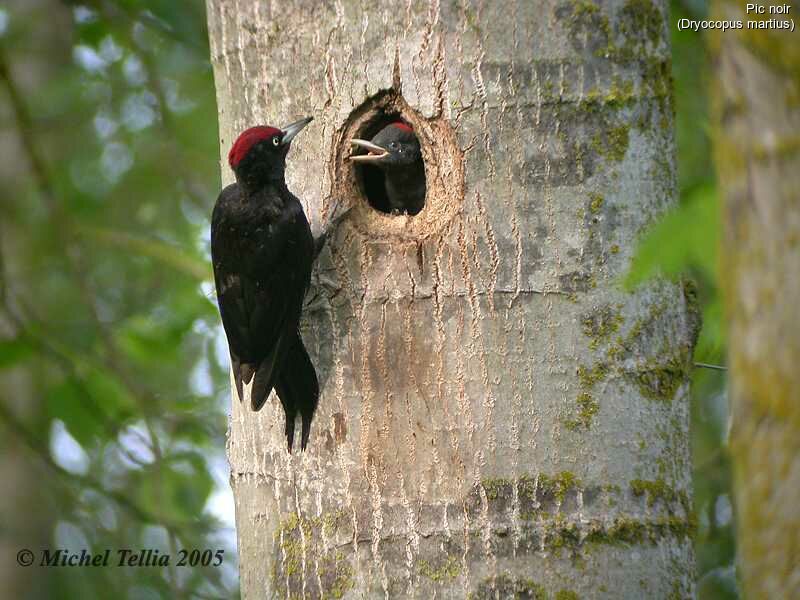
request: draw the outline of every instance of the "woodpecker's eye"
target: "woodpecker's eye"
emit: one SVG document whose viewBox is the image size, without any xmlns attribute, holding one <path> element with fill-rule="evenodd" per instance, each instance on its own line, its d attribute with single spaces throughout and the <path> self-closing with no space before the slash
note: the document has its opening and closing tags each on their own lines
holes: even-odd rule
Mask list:
<svg viewBox="0 0 800 600">
<path fill-rule="evenodd" d="M 280 137 L 276 135 L 277 136 L 273 136 L 272 141 L 273 145 L 277 147 L 278 146 L 280 145 L 281 141 Z"/>
</svg>

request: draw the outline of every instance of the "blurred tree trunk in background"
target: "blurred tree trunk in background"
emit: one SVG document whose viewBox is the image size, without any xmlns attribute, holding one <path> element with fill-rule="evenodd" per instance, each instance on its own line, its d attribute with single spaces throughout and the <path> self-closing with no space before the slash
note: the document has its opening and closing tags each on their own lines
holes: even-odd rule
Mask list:
<svg viewBox="0 0 800 600">
<path fill-rule="evenodd" d="M 49 507 L 50 491 L 41 483 L 53 475 L 42 463 L 30 462 L 31 453 L 15 426 L 23 426 L 47 441 L 50 422 L 43 418 L 45 410 L 43 399 L 37 392 L 35 379 L 25 367 L 2 364 L 0 371 L 0 390 L 5 390 L 0 427 L 0 476 L 4 491 L 0 500 L 0 583 L 6 597 L 33 599 L 52 597 L 54 571 L 36 565 L 25 568 L 17 564 L 17 553 L 27 548 L 38 554 L 40 549 L 52 546 L 55 517 Z M 0 141 L 0 156 L 14 158 L 0 161 L 0 180 L 20 180 L 37 166 L 30 164 L 22 136 L 26 124 L 21 122 L 12 94 L 20 97 L 32 95 L 61 69 L 70 56 L 70 13 L 61 3 L 50 0 L 11 0 L 2 6 L 7 19 L 9 14 L 22 21 L 32 21 L 44 7 L 52 18 L 30 29 L 30 44 L 36 48 L 35 54 L 11 47 L 0 38 L 0 120 L 4 125 Z M 15 259 L 25 246 L 19 239 L 29 233 L 14 229 L 11 216 L 13 199 L 6 198 L 0 216 L 0 343 L 11 349 L 15 345 L 24 348 L 30 343 L 20 325 L 18 309 L 11 298 L 24 287 Z M 34 373 L 42 378 L 50 366 L 40 361 Z M 34 136 L 33 131 L 24 131 L 24 135 Z"/>
<path fill-rule="evenodd" d="M 717 163 L 724 208 L 724 281 L 728 314 L 732 415 L 731 446 L 735 465 L 739 555 L 738 562 L 748 598 L 791 598 L 800 590 L 798 563 L 800 524 L 800 324 L 797 305 L 800 294 L 800 51 L 797 32 L 745 31 L 720 34 L 715 40 L 718 56 L 716 91 Z M 748 19 L 740 6 L 720 1 L 717 14 L 729 18 Z"/>
<path fill-rule="evenodd" d="M 696 326 L 692 289 L 661 281 L 626 294 L 616 282 L 627 269 L 637 234 L 675 201 L 675 170 L 666 3 L 647 0 L 596 4 L 591 1 L 491 3 L 278 3 L 207 0 L 223 158 L 238 132 L 259 122 L 280 125 L 310 113 L 316 120 L 295 142 L 289 158 L 288 185 L 303 201 L 317 231 L 338 203 L 355 207 L 320 259 L 302 331 L 320 375 L 322 396 L 307 453 L 286 454 L 282 412 L 274 398 L 257 415 L 234 399 L 228 446 L 236 504 L 243 597 L 538 598 L 656 598 L 691 597 L 694 592 L 687 378 Z M 346 144 L 375 106 L 410 120 L 423 144 L 429 190 L 425 211 L 414 217 L 384 215 L 370 208 L 355 188 Z M 223 179 L 233 178 L 223 160 Z"/>
</svg>

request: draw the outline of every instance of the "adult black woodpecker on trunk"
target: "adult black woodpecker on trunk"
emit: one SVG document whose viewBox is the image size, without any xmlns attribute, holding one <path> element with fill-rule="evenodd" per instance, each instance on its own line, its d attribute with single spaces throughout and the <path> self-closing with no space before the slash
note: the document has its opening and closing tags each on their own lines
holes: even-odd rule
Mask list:
<svg viewBox="0 0 800 600">
<path fill-rule="evenodd" d="M 419 141 L 409 125 L 398 120 L 383 128 L 369 141 L 356 138 L 351 139 L 351 145 L 366 150 L 366 154 L 351 155 L 350 159 L 359 164 L 379 167 L 383 173 L 385 192 L 390 212 L 406 213 L 414 215 L 421 211 L 424 204 L 426 189 L 425 173 Z"/>
<path fill-rule="evenodd" d="M 310 227 L 300 202 L 287 188 L 284 176 L 287 155 L 292 139 L 313 119 L 309 116 L 282 129 L 266 126 L 253 127 L 243 132 L 233 144 L 228 157 L 237 181 L 222 190 L 213 209 L 211 228 L 211 249 L 218 304 L 228 343 L 237 392 L 241 402 L 245 385 L 253 381 L 251 392 L 252 410 L 260 410 L 274 387 L 282 405 L 286 416 L 285 432 L 290 453 L 293 445 L 295 417 L 299 411 L 302 418 L 301 448 L 305 449 L 309 436 L 310 426 L 319 396 L 317 375 L 297 329 L 316 251 Z"/>
</svg>

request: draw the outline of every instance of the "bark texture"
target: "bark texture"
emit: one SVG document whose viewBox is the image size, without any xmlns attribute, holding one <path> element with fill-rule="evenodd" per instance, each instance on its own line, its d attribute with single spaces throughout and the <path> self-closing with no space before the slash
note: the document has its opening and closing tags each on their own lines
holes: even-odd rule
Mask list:
<svg viewBox="0 0 800 600">
<path fill-rule="evenodd" d="M 735 464 L 739 566 L 747 598 L 795 598 L 800 590 L 800 506 L 797 501 L 800 482 L 800 324 L 796 303 L 800 295 L 800 72 L 800 49 L 797 33 L 747 30 L 717 37 L 718 63 L 716 87 L 717 162 L 724 203 L 725 290 L 728 315 L 732 415 L 731 446 Z M 718 13 L 726 18 L 748 19 L 736 3 L 717 3 Z"/>
<path fill-rule="evenodd" d="M 219 108 L 222 156 L 241 129 L 257 123 L 281 124 L 310 113 L 316 120 L 296 141 L 289 157 L 289 186 L 303 201 L 317 230 L 337 205 L 355 207 L 320 258 L 302 331 L 318 370 L 323 393 L 308 452 L 291 456 L 285 452 L 282 411 L 274 397 L 258 415 L 234 400 L 228 450 L 236 501 L 243 598 L 681 598 L 693 595 L 687 376 L 695 324 L 690 289 L 662 281 L 628 294 L 620 286 L 637 234 L 675 200 L 671 89 L 666 3 L 637 0 L 606 2 L 343 2 L 207 0 Z M 379 110 L 403 116 L 413 125 L 422 143 L 429 189 L 425 210 L 415 217 L 378 214 L 362 198 L 347 160 L 347 137 L 361 132 Z"/>
</svg>

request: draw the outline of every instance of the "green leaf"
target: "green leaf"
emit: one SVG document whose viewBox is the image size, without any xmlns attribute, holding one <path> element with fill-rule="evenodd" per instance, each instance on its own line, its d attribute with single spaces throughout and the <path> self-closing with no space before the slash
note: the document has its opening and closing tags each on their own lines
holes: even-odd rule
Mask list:
<svg viewBox="0 0 800 600">
<path fill-rule="evenodd" d="M 95 19 L 80 24 L 75 27 L 75 34 L 76 40 L 83 44 L 95 47 L 100 43 L 102 39 L 108 35 L 109 31 L 108 24 L 99 19 Z"/>
<path fill-rule="evenodd" d="M 86 447 L 92 444 L 98 436 L 108 435 L 108 429 L 113 423 L 120 424 L 136 409 L 136 401 L 114 374 L 101 368 L 87 367 L 84 376 L 71 376 L 48 389 L 45 395 L 47 409 L 50 417 L 59 419 L 64 422 L 71 435 L 82 445 Z"/>
<path fill-rule="evenodd" d="M 188 328 L 174 326 L 170 324 L 157 322 L 143 315 L 136 315 L 120 326 L 116 334 L 120 346 L 128 357 L 145 367 L 160 363 L 174 363 L 180 358 L 181 340 Z"/>
<path fill-rule="evenodd" d="M 101 404 L 104 413 L 115 420 L 119 420 L 137 407 L 137 402 L 128 389 L 112 372 L 101 369 L 94 369 L 85 377 L 85 385 L 91 396 Z"/>
<path fill-rule="evenodd" d="M 0 340 L 0 369 L 7 368 L 25 360 L 33 354 L 33 348 L 29 342 L 21 337 L 7 340 Z"/>
<path fill-rule="evenodd" d="M 687 196 L 686 200 L 655 223 L 640 240 L 629 271 L 624 283 L 627 289 L 631 289 L 652 277 L 660 274 L 675 278 L 692 270 L 700 271 L 708 281 L 716 282 L 718 278 L 718 251 L 720 235 L 719 211 L 716 189 L 712 186 L 706 185 L 697 188 Z"/>
<path fill-rule="evenodd" d="M 703 305 L 703 324 L 694 353 L 694 361 L 718 364 L 724 361 L 725 351 L 725 335 L 722 303 L 719 295 L 716 295 Z"/>
<path fill-rule="evenodd" d="M 150 511 L 163 518 L 179 521 L 195 520 L 202 512 L 207 499 L 213 489 L 213 481 L 206 466 L 205 460 L 200 454 L 193 452 L 182 452 L 182 453 L 165 457 L 162 462 L 151 465 L 142 473 L 138 488 L 139 502 Z"/>
<path fill-rule="evenodd" d="M 219 431 L 224 430 L 225 426 L 224 421 L 216 416 L 213 417 L 210 423 L 206 423 L 195 417 L 185 417 L 181 415 L 177 415 L 171 432 L 173 437 L 187 440 L 194 444 L 201 446 L 208 445 L 213 438 L 213 426 L 216 425 L 220 427 Z M 196 404 L 197 400 L 192 398 L 193 402 Z M 184 408 L 187 412 L 189 410 Z"/>
<path fill-rule="evenodd" d="M 79 379 L 71 377 L 49 389 L 45 394 L 47 410 L 51 418 L 62 420 L 70 434 L 84 447 L 90 447 L 103 432 L 104 427 L 102 415 L 93 398 L 87 394 Z"/>
</svg>

